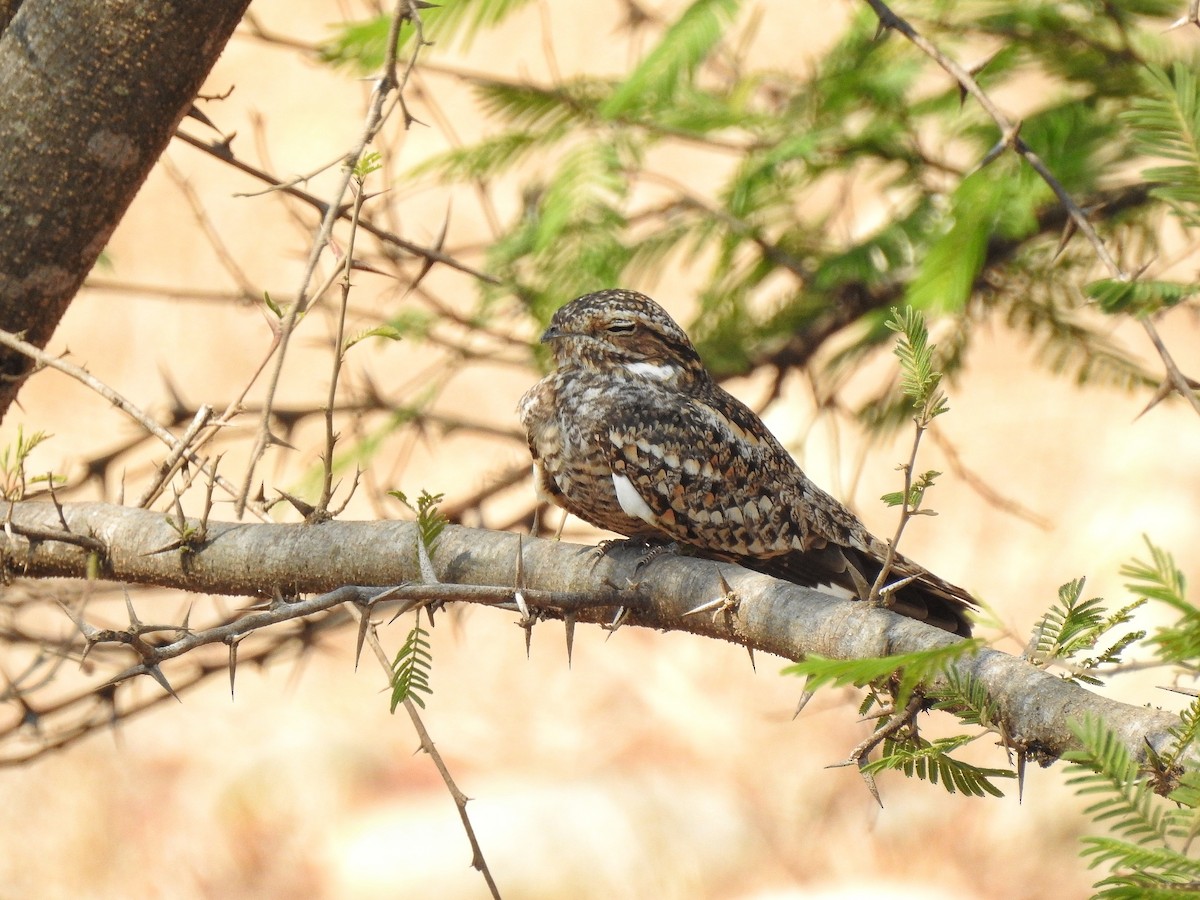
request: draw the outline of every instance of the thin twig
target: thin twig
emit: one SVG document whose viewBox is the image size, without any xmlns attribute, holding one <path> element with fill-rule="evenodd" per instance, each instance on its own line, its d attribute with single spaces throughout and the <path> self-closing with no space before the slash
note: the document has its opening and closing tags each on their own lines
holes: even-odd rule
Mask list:
<svg viewBox="0 0 1200 900">
<path fill-rule="evenodd" d="M 217 484 L 233 496 L 239 495 L 237 487 L 213 471 L 209 462 L 201 458 L 147 414 L 109 386 L 82 368 L 50 354 L 6 331 L 0 329 L 0 344 L 21 353 L 34 360 L 38 365 L 55 369 L 78 381 L 104 398 L 173 450 L 183 446 L 182 455 L 215 480 Z M 249 501 L 246 505 L 262 521 L 271 521 L 259 503 Z"/>
<path fill-rule="evenodd" d="M 202 405 L 196 412 L 190 424 L 169 455 L 158 468 L 157 475 L 144 492 L 136 505 L 142 508 L 147 508 L 157 499 L 166 483 L 173 475 L 202 428 L 207 425 L 214 413 L 210 406 Z"/>
<path fill-rule="evenodd" d="M 981 88 L 971 73 L 950 58 L 881 0 L 865 0 L 879 18 L 881 27 L 897 31 L 924 53 L 951 76 L 965 92 L 974 98 L 998 127 L 1001 135 L 1000 141 L 984 160 L 989 161 L 1005 149 L 1011 149 L 1024 159 L 1053 191 L 1074 225 L 1091 244 L 1098 258 L 1116 281 L 1131 281 L 1135 277 L 1124 271 L 1111 254 L 1086 214 L 1040 158 L 1020 137 L 1020 122 L 1009 119 Z M 1162 361 L 1173 386 L 1200 413 L 1200 399 L 1171 357 L 1148 316 L 1143 314 L 1137 317 L 1150 339 Z M 1193 12 L 1189 9 L 1188 21 L 1192 21 Z"/>
<path fill-rule="evenodd" d="M 364 126 L 354 147 L 347 155 L 343 175 L 313 240 L 295 303 L 291 305 L 281 325 L 279 340 L 256 441 L 252 449 L 236 507 L 239 514 L 248 497 L 258 463 L 273 441 L 270 431 L 270 411 L 280 384 L 291 336 L 301 315 L 313 300 L 309 293 L 318 262 L 332 235 L 342 202 L 353 180 L 356 166 L 384 122 L 384 108 L 390 94 L 401 86 L 396 72 L 399 34 L 402 24 L 411 18 L 412 8 L 409 0 L 397 0 L 387 40 L 387 53 L 382 74 L 373 89 Z M 422 46 L 418 43 L 413 50 L 413 64 Z"/>
<path fill-rule="evenodd" d="M 454 802 L 472 850 L 472 866 L 479 871 L 484 878 L 492 897 L 500 898 L 498 888 L 488 866 L 467 811 L 468 797 L 459 789 L 411 699 L 405 697 L 403 704 L 417 734 L 423 751 L 430 756 Z M 366 639 L 380 664 L 390 679 L 392 672 L 390 661 L 383 649 L 374 626 L 368 625 Z M 370 614 L 358 608 L 352 608 L 352 614 L 360 618 Z"/>
<path fill-rule="evenodd" d="M 333 206 L 312 194 L 290 185 L 286 181 L 235 157 L 226 145 L 209 143 L 177 129 L 175 137 L 236 169 L 278 189 L 281 193 L 299 200 L 326 216 L 333 210 L 338 219 L 347 220 L 350 212 L 346 207 Z M 373 223 L 370 219 L 364 219 L 360 224 L 361 228 L 386 244 L 392 245 L 413 255 L 454 269 L 489 284 L 499 284 L 499 280 L 446 253 L 417 244 Z"/>
</svg>

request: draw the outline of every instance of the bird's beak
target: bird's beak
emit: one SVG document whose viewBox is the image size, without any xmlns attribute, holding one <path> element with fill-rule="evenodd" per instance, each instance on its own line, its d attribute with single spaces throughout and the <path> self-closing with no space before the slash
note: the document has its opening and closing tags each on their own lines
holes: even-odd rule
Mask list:
<svg viewBox="0 0 1200 900">
<path fill-rule="evenodd" d="M 558 327 L 552 325 L 547 328 L 540 338 L 540 343 L 548 343 L 565 335 Z"/>
</svg>

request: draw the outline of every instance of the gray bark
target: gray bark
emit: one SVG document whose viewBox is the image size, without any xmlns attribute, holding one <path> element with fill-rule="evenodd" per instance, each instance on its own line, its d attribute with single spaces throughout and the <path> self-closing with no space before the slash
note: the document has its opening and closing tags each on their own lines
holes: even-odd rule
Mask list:
<svg viewBox="0 0 1200 900">
<path fill-rule="evenodd" d="M 661 557 L 637 572 L 638 552 L 618 550 L 598 560 L 588 547 L 450 525 L 439 538 L 432 560 L 439 583 L 515 587 L 518 546 L 522 547 L 523 589 L 571 597 L 577 621 L 606 622 L 618 603 L 629 607 L 627 624 L 719 638 L 793 661 L 811 653 L 841 660 L 885 656 L 944 646 L 962 639 L 883 609 L 846 601 L 733 566 L 689 558 Z M 91 547 L 46 537 L 64 531 L 57 509 L 48 503 L 24 502 L 9 506 L 10 533 L 0 535 L 0 549 L 8 575 L 84 578 L 91 572 L 102 579 L 200 592 L 260 596 L 326 592 L 344 585 L 391 585 L 422 581 L 413 523 L 332 521 L 318 524 L 187 523 L 204 538 L 179 549 L 179 526 L 160 513 L 103 504 L 71 504 L 60 508 L 72 539 Z M 1067 723 L 1091 714 L 1117 732 L 1134 758 L 1145 758 L 1147 742 L 1159 752 L 1172 741 L 1168 730 L 1180 721 L 1174 714 L 1106 699 L 1002 652 L 986 649 L 955 662 L 958 675 L 978 678 L 998 708 L 998 726 L 1012 745 L 1044 761 L 1077 745 Z M 721 575 L 740 601 L 729 614 L 687 614 L 689 610 L 725 594 Z M 579 607 L 580 596 L 594 596 L 597 605 Z M 42 535 L 32 540 L 19 534 L 24 531 Z M 459 599 L 472 601 L 470 590 Z"/>
</svg>

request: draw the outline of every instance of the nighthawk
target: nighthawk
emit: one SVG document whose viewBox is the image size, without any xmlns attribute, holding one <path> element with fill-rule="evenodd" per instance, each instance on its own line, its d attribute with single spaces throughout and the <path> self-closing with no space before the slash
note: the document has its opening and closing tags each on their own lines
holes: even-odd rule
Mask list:
<svg viewBox="0 0 1200 900">
<path fill-rule="evenodd" d="M 685 545 L 698 555 L 731 562 L 805 586 L 837 585 L 861 597 L 879 572 L 888 549 L 845 506 L 813 484 L 753 411 L 715 383 L 683 329 L 656 302 L 638 292 L 608 289 L 572 300 L 556 312 L 541 339 L 550 345 L 556 369 L 526 392 L 518 407 L 534 462 L 535 486 L 541 496 L 591 524 L 630 538 Z M 960 635 L 970 635 L 971 595 L 897 554 L 889 580 L 904 583 L 892 596 L 893 610 Z"/>
</svg>

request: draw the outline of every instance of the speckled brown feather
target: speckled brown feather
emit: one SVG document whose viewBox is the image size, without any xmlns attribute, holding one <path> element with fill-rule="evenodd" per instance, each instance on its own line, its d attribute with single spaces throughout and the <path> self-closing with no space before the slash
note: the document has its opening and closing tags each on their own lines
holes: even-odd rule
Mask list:
<svg viewBox="0 0 1200 900">
<path fill-rule="evenodd" d="M 632 291 L 615 290 L 586 295 L 559 309 L 542 339 L 552 346 L 556 369 L 527 392 L 518 406 L 534 460 L 536 485 L 541 495 L 591 524 L 629 537 L 677 541 L 699 552 L 805 585 L 836 584 L 855 593 L 877 576 L 887 549 L 846 507 L 812 483 L 755 413 L 711 380 L 686 334 L 656 302 Z M 968 594 L 903 557 L 896 558 L 891 580 L 916 577 L 895 593 L 894 610 L 962 635 L 971 633 L 967 611 L 975 604 Z"/>
</svg>

